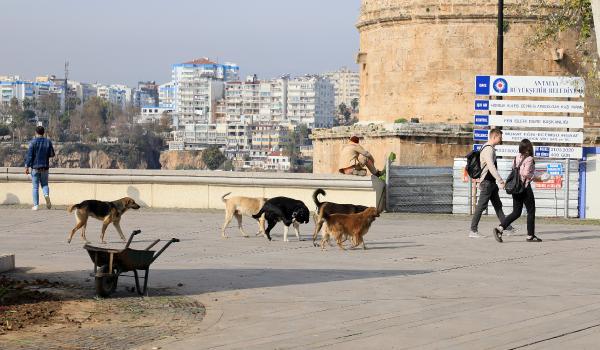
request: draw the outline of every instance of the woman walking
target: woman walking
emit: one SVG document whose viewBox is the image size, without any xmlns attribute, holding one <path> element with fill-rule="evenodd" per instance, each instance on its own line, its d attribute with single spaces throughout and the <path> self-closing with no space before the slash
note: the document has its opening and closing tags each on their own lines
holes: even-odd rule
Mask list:
<svg viewBox="0 0 600 350">
<path fill-rule="evenodd" d="M 504 230 L 520 217 L 524 206 L 527 211 L 527 242 L 542 242 L 542 240 L 535 235 L 535 214 L 536 208 L 534 194 L 531 185 L 531 181 L 545 181 L 549 177 L 547 173 L 540 177 L 535 177 L 535 162 L 533 156 L 534 152 L 532 143 L 527 139 L 523 139 L 519 146 L 519 155 L 514 159 L 513 168 L 519 167 L 520 176 L 524 189 L 521 193 L 512 195 L 513 199 L 513 212 L 504 219 L 499 226 L 493 229 L 494 236 L 498 242 L 503 243 L 502 236 Z"/>
</svg>

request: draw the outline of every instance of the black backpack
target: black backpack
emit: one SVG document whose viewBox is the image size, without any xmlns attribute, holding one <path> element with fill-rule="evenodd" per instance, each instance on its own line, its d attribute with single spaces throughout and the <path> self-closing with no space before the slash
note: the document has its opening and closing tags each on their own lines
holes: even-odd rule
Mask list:
<svg viewBox="0 0 600 350">
<path fill-rule="evenodd" d="M 523 193 L 525 190 L 525 186 L 520 176 L 520 167 L 523 162 L 527 157 L 524 157 L 521 161 L 518 166 L 515 167 L 516 163 L 516 157 L 513 163 L 513 167 L 511 171 L 506 180 L 505 191 L 506 189 L 507 194 L 517 195 Z"/>
<path fill-rule="evenodd" d="M 474 150 L 469 153 L 466 157 L 467 161 L 466 170 L 471 179 L 479 179 L 482 173 L 482 170 L 480 160 L 480 153 L 485 147 L 492 146 L 488 145 L 484 145 L 480 150 Z"/>
</svg>

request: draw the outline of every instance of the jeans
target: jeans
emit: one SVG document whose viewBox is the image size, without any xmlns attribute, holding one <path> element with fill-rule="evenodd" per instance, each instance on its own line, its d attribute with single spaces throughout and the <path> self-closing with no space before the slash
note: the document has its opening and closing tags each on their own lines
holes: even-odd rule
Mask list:
<svg viewBox="0 0 600 350">
<path fill-rule="evenodd" d="M 47 170 L 39 170 L 33 169 L 31 173 L 32 178 L 33 190 L 33 202 L 34 206 L 39 206 L 39 188 L 41 185 L 44 196 L 49 196 L 49 191 L 48 182 L 49 174 Z"/>
<path fill-rule="evenodd" d="M 471 231 L 476 232 L 478 231 L 478 225 L 481 218 L 483 212 L 487 209 L 489 200 L 491 201 L 494 208 L 496 212 L 497 217 L 499 218 L 500 222 L 504 222 L 505 216 L 502 207 L 502 203 L 500 199 L 499 193 L 499 189 L 495 181 L 487 180 L 483 180 L 480 185 L 480 194 L 471 224 Z"/>
<path fill-rule="evenodd" d="M 528 186 L 522 194 L 513 195 L 513 212 L 507 216 L 504 220 L 502 220 L 501 226 L 505 228 L 518 219 L 522 214 L 523 206 L 525 205 L 527 212 L 527 231 L 529 236 L 535 236 L 535 212 L 536 210 L 534 194 L 530 186 Z"/>
</svg>

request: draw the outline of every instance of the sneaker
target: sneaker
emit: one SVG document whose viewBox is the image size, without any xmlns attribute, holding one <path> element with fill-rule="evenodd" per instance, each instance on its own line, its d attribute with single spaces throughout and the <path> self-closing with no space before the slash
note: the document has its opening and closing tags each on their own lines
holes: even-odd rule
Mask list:
<svg viewBox="0 0 600 350">
<path fill-rule="evenodd" d="M 501 227 L 497 227 L 493 229 L 494 237 L 499 243 L 501 243 L 503 242 L 502 235 L 502 231 L 503 231 Z"/>
<path fill-rule="evenodd" d="M 471 238 L 486 238 L 486 236 L 478 233 L 477 231 L 472 231 L 470 232 L 468 237 Z"/>
<path fill-rule="evenodd" d="M 365 176 L 367 175 L 367 171 L 363 169 L 359 170 L 353 170 L 353 173 L 351 174 L 358 176 Z"/>
<path fill-rule="evenodd" d="M 47 209 L 51 209 L 52 207 L 51 201 L 49 196 L 45 196 L 46 205 Z"/>
<path fill-rule="evenodd" d="M 32 209 L 33 211 L 37 211 L 39 209 L 37 205 L 33 206 Z"/>
</svg>

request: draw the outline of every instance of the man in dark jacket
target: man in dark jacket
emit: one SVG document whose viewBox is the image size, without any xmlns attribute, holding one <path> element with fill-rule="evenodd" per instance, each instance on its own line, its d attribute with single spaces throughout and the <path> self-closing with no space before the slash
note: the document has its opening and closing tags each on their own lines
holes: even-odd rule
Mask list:
<svg viewBox="0 0 600 350">
<path fill-rule="evenodd" d="M 39 187 L 41 185 L 45 199 L 47 208 L 51 209 L 51 203 L 49 195 L 48 179 L 49 175 L 49 158 L 54 157 L 55 154 L 52 143 L 48 138 L 44 137 L 45 129 L 41 126 L 36 127 L 36 137 L 30 142 L 25 162 L 25 174 L 31 174 L 33 189 L 33 205 L 32 210 L 38 210 L 39 202 Z"/>
</svg>

